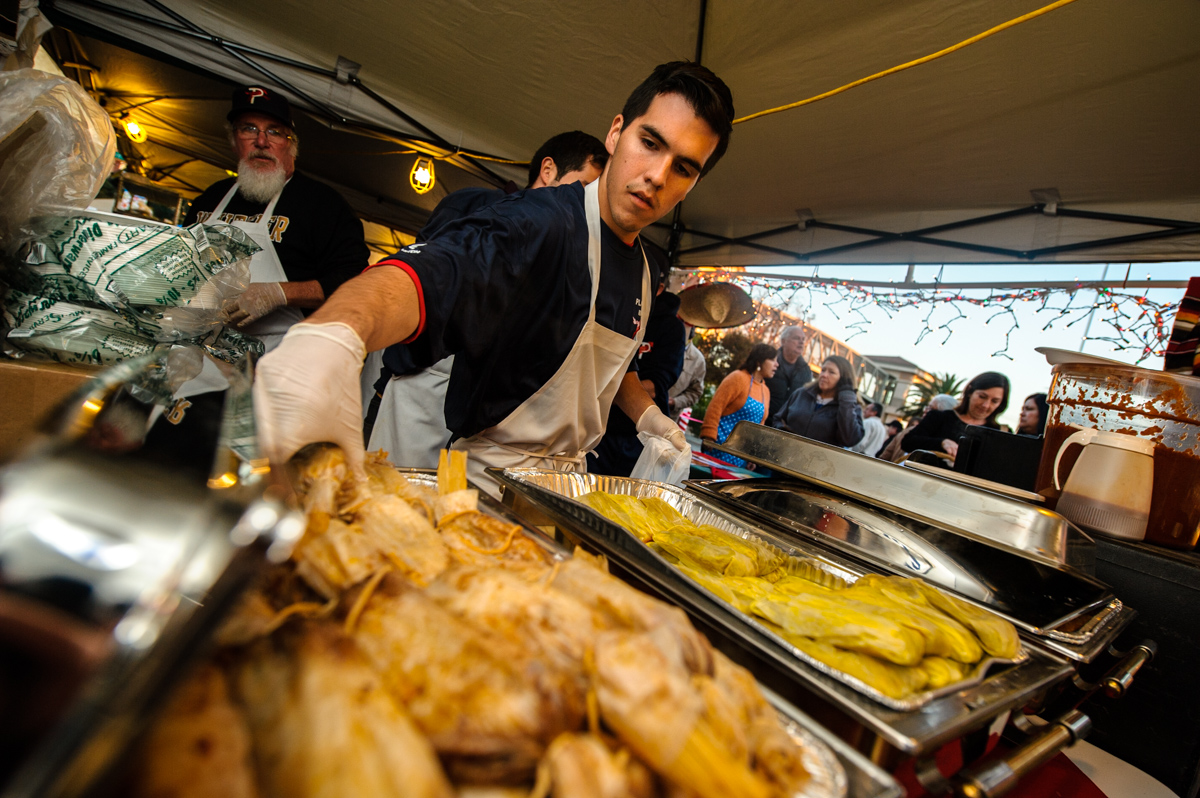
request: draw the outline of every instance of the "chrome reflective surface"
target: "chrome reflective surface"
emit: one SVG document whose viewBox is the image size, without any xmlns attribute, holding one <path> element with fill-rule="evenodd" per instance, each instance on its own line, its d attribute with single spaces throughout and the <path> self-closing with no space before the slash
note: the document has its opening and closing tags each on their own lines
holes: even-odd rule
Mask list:
<svg viewBox="0 0 1200 798">
<path fill-rule="evenodd" d="M 955 481 L 833 447 L 763 425 L 739 422 L 720 449 L 800 480 L 934 526 L 1053 566 L 1068 565 L 1090 572 L 1094 566 L 1094 541 L 1056 513 Z"/>
<path fill-rule="evenodd" d="M 623 528 L 608 521 L 580 503 L 569 499 L 601 485 L 633 495 L 657 496 L 691 512 L 730 531 L 739 528 L 778 546 L 781 538 L 700 498 L 660 483 L 531 469 L 489 469 L 489 474 L 624 569 L 652 593 L 685 609 L 698 623 L 718 633 L 713 642 L 739 661 L 734 652 L 746 654 L 763 667 L 785 675 L 790 685 L 821 697 L 895 748 L 912 755 L 927 752 L 1002 713 L 1025 704 L 1042 689 L 1068 678 L 1074 671 L 1066 661 L 1038 647 L 1027 647 L 1028 661 L 989 673 L 981 682 L 927 700 L 912 708 L 890 706 L 846 682 L 846 676 L 813 666 L 793 648 L 675 570 Z M 808 557 L 829 573 L 852 579 L 866 571 L 861 565 L 809 542 L 790 541 L 781 546 Z"/>
<path fill-rule="evenodd" d="M 285 493 L 272 484 L 264 464 L 247 447 L 246 417 L 235 412 L 249 401 L 249 371 L 229 371 L 230 390 L 207 403 L 215 415 L 195 414 L 186 430 L 195 437 L 160 437 L 151 423 L 171 397 L 162 379 L 169 352 L 127 362 L 101 375 L 66 402 L 46 438 L 23 458 L 0 470 L 0 602 L 43 608 L 44 615 L 107 637 L 107 646 L 71 707 L 8 783 L 4 795 L 74 796 L 83 794 L 112 767 L 141 731 L 150 713 L 185 666 L 205 648 L 211 630 L 268 562 L 285 559 L 305 528 L 302 516 L 287 506 Z M 206 440 L 196 448 L 181 443 Z"/>
</svg>

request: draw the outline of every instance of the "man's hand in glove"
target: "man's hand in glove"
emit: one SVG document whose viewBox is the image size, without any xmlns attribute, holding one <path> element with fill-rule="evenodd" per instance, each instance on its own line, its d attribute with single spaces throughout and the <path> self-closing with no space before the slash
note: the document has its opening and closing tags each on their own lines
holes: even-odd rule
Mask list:
<svg viewBox="0 0 1200 798">
<path fill-rule="evenodd" d="M 258 320 L 287 304 L 287 299 L 280 283 L 274 282 L 251 283 L 243 293 L 226 303 L 222 311 L 228 323 L 241 328 Z"/>
<path fill-rule="evenodd" d="M 679 426 L 666 415 L 655 405 L 650 405 L 642 414 L 636 424 L 636 432 L 643 432 L 665 438 L 678 450 L 683 451 L 690 448 L 685 436 Z"/>
<path fill-rule="evenodd" d="M 321 324 L 298 323 L 288 331 L 277 348 L 258 361 L 253 388 L 258 433 L 266 455 L 274 464 L 283 464 L 298 450 L 309 443 L 330 442 L 341 446 L 350 469 L 361 475 L 364 456 L 360 375 L 366 351 L 363 341 L 351 327 L 340 322 Z"/>
</svg>

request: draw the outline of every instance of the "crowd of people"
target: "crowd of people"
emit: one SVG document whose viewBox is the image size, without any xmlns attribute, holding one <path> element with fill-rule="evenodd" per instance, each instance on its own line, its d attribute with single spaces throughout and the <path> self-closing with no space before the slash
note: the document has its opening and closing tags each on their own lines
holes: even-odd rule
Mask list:
<svg viewBox="0 0 1200 798">
<path fill-rule="evenodd" d="M 828 356 L 815 376 L 803 356 L 805 333 L 801 327 L 788 327 L 782 332 L 778 348 L 762 343 L 754 345 L 744 363 L 721 382 L 708 406 L 700 431 L 704 452 L 730 465 L 754 470 L 756 466 L 708 445 L 724 443 L 739 421 L 766 424 L 809 439 L 891 462 L 903 462 L 916 451 L 938 459 L 941 465 L 951 466 L 957 457 L 961 438 L 970 426 L 1006 431 L 996 419 L 1008 406 L 1011 387 L 1005 374 L 985 371 L 971 379 L 958 397 L 942 393 L 931 398 L 906 424 L 896 418 L 884 423 L 884 406 L 878 402 L 864 400 L 858 393 L 853 365 L 841 356 Z M 1038 438 L 1044 434 L 1048 409 L 1045 392 L 1026 397 L 1015 434 Z"/>
</svg>

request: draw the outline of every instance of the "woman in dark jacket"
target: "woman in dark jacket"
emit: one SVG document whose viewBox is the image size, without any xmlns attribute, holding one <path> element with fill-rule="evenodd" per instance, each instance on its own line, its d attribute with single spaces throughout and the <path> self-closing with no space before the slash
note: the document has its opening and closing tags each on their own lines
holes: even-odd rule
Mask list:
<svg viewBox="0 0 1200 798">
<path fill-rule="evenodd" d="M 969 424 L 1000 428 L 995 418 L 1006 409 L 1011 385 L 1006 375 L 996 372 L 983 372 L 968 382 L 959 405 L 952 410 L 930 411 L 904 438 L 900 446 L 907 452 L 921 450 L 942 451 L 954 458 L 957 454 L 959 438 Z"/>
<path fill-rule="evenodd" d="M 1017 434 L 1035 437 L 1044 435 L 1048 414 L 1047 394 L 1043 393 L 1037 393 L 1027 397 L 1022 406 L 1018 421 Z"/>
<path fill-rule="evenodd" d="M 772 421 L 774 426 L 814 440 L 840 447 L 849 447 L 859 443 L 864 435 L 862 412 L 856 394 L 853 368 L 847 360 L 839 356 L 831 356 L 824 361 L 821 371 L 816 380 L 793 392 Z"/>
</svg>

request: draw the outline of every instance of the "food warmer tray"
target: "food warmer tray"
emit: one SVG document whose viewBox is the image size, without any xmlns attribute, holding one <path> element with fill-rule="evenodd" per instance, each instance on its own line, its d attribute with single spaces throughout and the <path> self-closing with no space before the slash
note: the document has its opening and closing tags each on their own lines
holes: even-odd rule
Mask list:
<svg viewBox="0 0 1200 798">
<path fill-rule="evenodd" d="M 287 486 L 274 483 L 257 451 L 248 373 L 222 368 L 231 386 L 221 401 L 193 406 L 197 427 L 213 435 L 200 455 L 193 446 L 172 448 L 178 461 L 163 460 L 163 446 L 154 454 L 127 451 L 118 456 L 96 450 L 94 430 L 107 429 L 106 441 L 116 427 L 145 430 L 157 400 L 141 387 L 148 372 L 161 374 L 167 355 L 152 355 L 105 371 L 66 402 L 49 430 L 53 437 L 0 472 L 0 610 L 29 608 L 40 583 L 60 579 L 88 583 L 94 596 L 85 618 L 69 619 L 72 626 L 90 625 L 102 651 L 71 705 L 6 780 L 0 773 L 0 796 L 84 796 L 109 787 L 138 736 L 192 662 L 209 652 L 212 632 L 269 563 L 285 560 L 305 527 L 302 515 L 289 507 Z M 903 791 L 893 778 L 782 697 L 764 690 L 788 732 L 810 752 L 806 765 L 820 764 L 829 778 L 814 781 L 801 798 L 901 798 Z M 480 511 L 521 526 L 521 532 L 559 560 L 570 553 L 480 490 Z M 409 479 L 436 487 L 435 472 L 399 469 Z"/>
<path fill-rule="evenodd" d="M 488 473 L 506 487 L 506 503 L 520 497 L 552 520 L 563 534 L 591 550 L 606 555 L 627 581 L 684 609 L 698 627 L 731 658 L 752 670 L 765 684 L 805 708 L 812 707 L 820 722 L 836 725 L 847 717 L 867 735 L 848 735 L 881 740 L 884 745 L 908 755 L 923 755 L 1025 704 L 1042 691 L 1070 677 L 1074 671 L 1067 661 L 1036 646 L 1026 646 L 1028 660 L 992 673 L 973 686 L 919 701 L 909 708 L 887 706 L 844 680 L 849 678 L 813 664 L 789 644 L 682 574 L 630 533 L 574 499 L 593 490 L 664 499 L 688 518 L 746 537 L 758 537 L 797 556 L 806 557 L 831 574 L 852 579 L 869 570 L 835 552 L 802 540 L 782 540 L 777 534 L 746 521 L 696 495 L 666 484 L 623 478 L 532 469 L 488 469 Z"/>
<path fill-rule="evenodd" d="M 1009 619 L 1028 638 L 1074 661 L 1091 662 L 1103 653 L 1136 616 L 1104 583 L 1063 561 L 1069 553 L 1068 541 L 1079 532 L 1057 514 L 1014 500 L 759 425 L 739 424 L 721 448 L 793 478 L 689 481 L 688 489 L 744 518 L 755 520 L 789 539 L 807 539 L 885 572 L 921 578 Z"/>
</svg>

